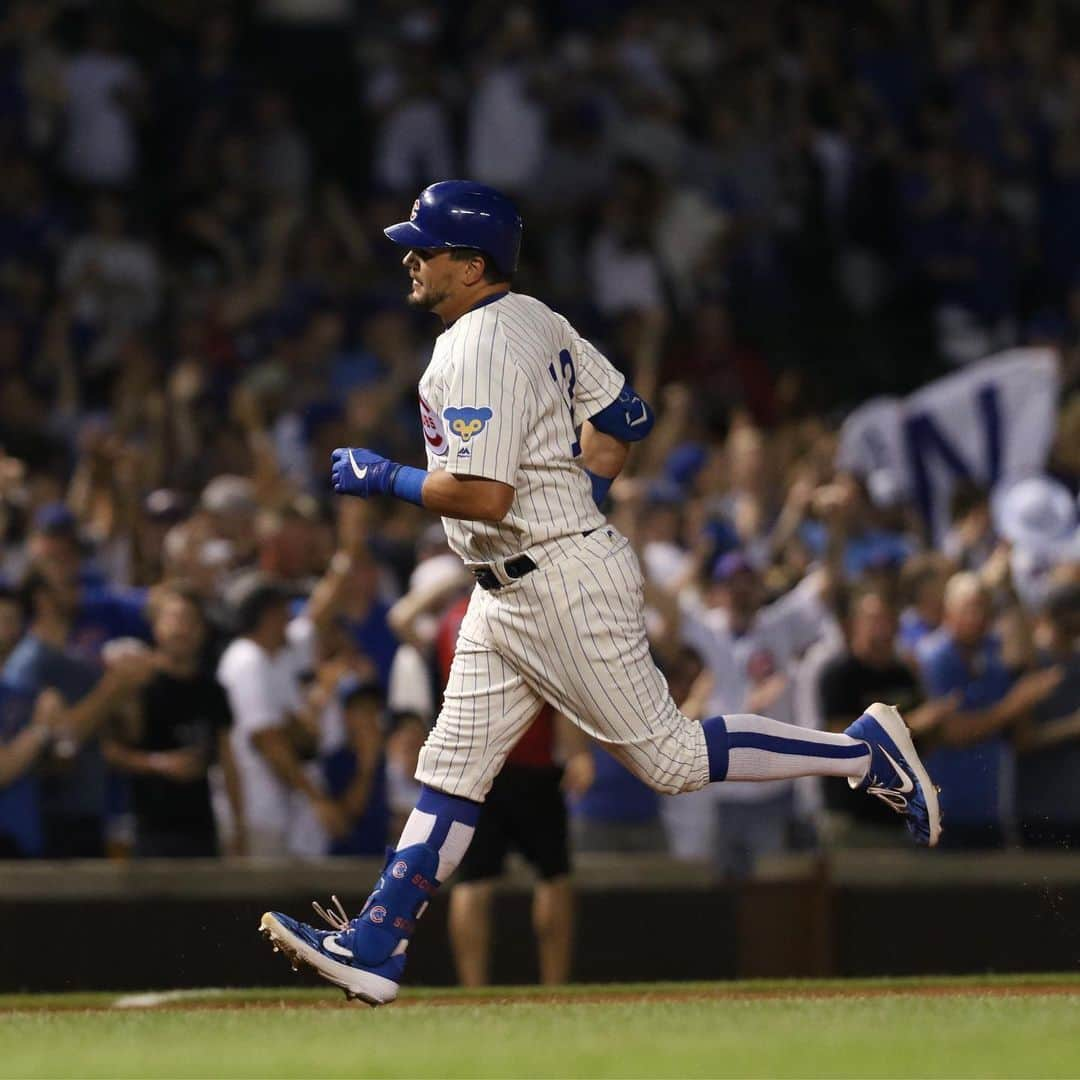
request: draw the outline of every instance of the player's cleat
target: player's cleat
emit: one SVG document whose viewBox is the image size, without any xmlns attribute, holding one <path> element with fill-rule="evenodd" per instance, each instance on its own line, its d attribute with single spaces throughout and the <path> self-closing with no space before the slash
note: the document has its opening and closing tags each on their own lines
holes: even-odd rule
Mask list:
<svg viewBox="0 0 1080 1080">
<path fill-rule="evenodd" d="M 937 844 L 941 831 L 941 819 L 937 790 L 931 781 L 914 747 L 909 730 L 896 707 L 874 702 L 845 732 L 849 737 L 867 742 L 871 751 L 871 759 L 867 775 L 860 781 L 849 781 L 852 787 L 880 798 L 895 811 L 904 815 L 909 832 L 918 844 L 932 847 Z"/>
<path fill-rule="evenodd" d="M 360 1000 L 374 1007 L 392 1002 L 396 998 L 405 963 L 404 949 L 381 964 L 373 967 L 362 965 L 345 946 L 338 943 L 339 930 L 323 931 L 277 912 L 267 912 L 261 917 L 260 930 L 290 961 L 295 971 L 301 962 L 310 967 L 323 978 L 343 989 L 348 1000 Z"/>
<path fill-rule="evenodd" d="M 262 916 L 260 930 L 293 961 L 303 963 L 345 991 L 348 998 L 357 998 L 375 1006 L 395 1000 L 404 970 L 409 937 L 437 887 L 436 875 L 440 859 L 439 851 L 423 842 L 395 851 L 389 850 L 382 874 L 359 916 L 350 920 L 335 896 L 330 910 L 313 903 L 316 912 L 333 928 L 326 932 L 274 911 Z"/>
</svg>

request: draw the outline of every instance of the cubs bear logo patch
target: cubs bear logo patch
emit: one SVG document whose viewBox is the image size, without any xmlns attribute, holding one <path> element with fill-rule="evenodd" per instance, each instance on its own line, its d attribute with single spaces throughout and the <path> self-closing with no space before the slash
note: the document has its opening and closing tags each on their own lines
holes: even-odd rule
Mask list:
<svg viewBox="0 0 1080 1080">
<path fill-rule="evenodd" d="M 492 410 L 487 407 L 474 408 L 470 407 L 449 407 L 443 410 L 443 416 L 447 423 L 450 431 L 466 443 L 480 434 L 493 416 Z"/>
</svg>

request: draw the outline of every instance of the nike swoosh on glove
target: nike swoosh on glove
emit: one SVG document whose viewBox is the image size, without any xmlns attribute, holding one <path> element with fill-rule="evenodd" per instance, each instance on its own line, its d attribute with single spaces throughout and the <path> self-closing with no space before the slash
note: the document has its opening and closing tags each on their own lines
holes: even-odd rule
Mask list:
<svg viewBox="0 0 1080 1080">
<path fill-rule="evenodd" d="M 400 466 L 378 454 L 363 448 L 338 448 L 332 451 L 331 480 L 336 493 L 356 496 L 364 498 L 385 493 L 390 490 L 394 474 Z"/>
</svg>

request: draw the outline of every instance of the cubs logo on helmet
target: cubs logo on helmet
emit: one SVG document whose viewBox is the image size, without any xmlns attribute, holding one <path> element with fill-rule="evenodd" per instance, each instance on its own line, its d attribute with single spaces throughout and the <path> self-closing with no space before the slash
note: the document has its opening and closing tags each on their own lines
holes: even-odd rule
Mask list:
<svg viewBox="0 0 1080 1080">
<path fill-rule="evenodd" d="M 443 415 L 451 431 L 459 437 L 466 443 L 480 434 L 493 416 L 492 410 L 487 407 L 474 408 L 470 407 L 449 407 L 444 410 Z"/>
</svg>

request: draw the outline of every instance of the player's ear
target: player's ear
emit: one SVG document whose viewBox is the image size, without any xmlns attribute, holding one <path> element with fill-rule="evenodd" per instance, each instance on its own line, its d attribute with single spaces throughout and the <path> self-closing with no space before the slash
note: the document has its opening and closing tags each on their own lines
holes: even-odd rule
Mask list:
<svg viewBox="0 0 1080 1080">
<path fill-rule="evenodd" d="M 465 283 L 471 286 L 476 284 L 483 280 L 486 269 L 486 258 L 481 252 L 474 252 L 465 265 L 464 277 Z"/>
</svg>

